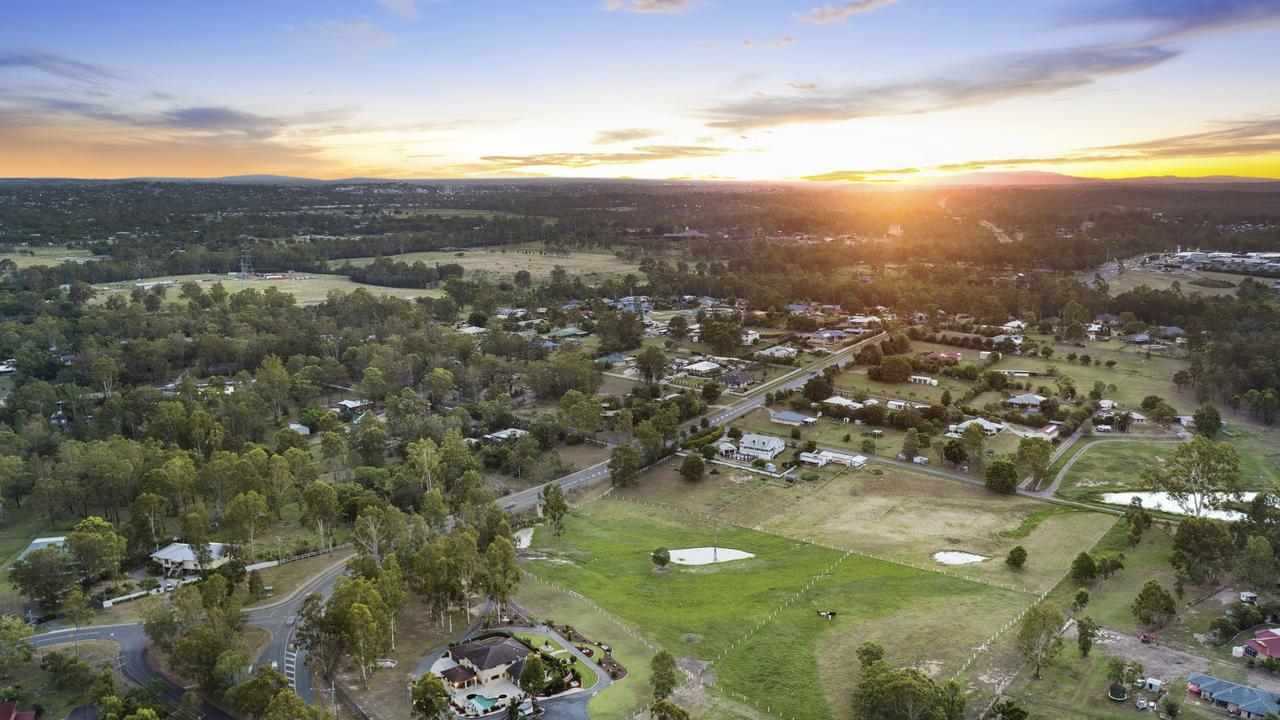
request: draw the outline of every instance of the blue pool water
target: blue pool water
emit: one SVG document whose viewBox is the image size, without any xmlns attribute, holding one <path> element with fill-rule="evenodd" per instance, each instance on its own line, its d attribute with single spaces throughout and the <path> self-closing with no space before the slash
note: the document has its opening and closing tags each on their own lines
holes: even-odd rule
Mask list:
<svg viewBox="0 0 1280 720">
<path fill-rule="evenodd" d="M 497 701 L 484 696 L 478 696 L 470 700 L 481 712 L 487 712 L 493 708 L 497 703 Z"/>
</svg>

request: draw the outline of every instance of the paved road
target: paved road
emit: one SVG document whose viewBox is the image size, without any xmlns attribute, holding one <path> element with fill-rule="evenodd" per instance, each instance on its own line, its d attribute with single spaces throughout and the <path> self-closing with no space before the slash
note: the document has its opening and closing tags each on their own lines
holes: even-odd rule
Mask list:
<svg viewBox="0 0 1280 720">
<path fill-rule="evenodd" d="M 275 664 L 280 671 L 290 678 L 298 694 L 309 704 L 315 704 L 305 652 L 292 647 L 298 611 L 307 596 L 315 592 L 327 597 L 344 571 L 344 561 L 339 561 L 284 598 L 250 610 L 250 624 L 266 629 L 271 635 L 271 641 L 258 661 L 257 666 Z M 147 639 L 141 623 L 86 628 L 81 631 L 81 639 L 110 639 L 121 645 L 121 666 L 126 678 L 140 685 L 156 679 L 163 682 L 165 698 L 177 703 L 185 690 L 150 670 L 146 662 Z M 880 339 L 881 334 L 876 334 L 801 368 L 761 385 L 743 398 L 720 410 L 711 417 L 711 422 L 722 424 L 732 421 L 763 405 L 765 393 L 799 387 L 826 367 L 850 359 L 863 345 Z M 566 490 L 577 489 L 608 479 L 608 462 L 604 461 L 543 484 L 501 497 L 497 502 L 504 510 L 515 512 L 536 507 L 542 489 L 553 481 Z M 44 633 L 32 639 L 38 648 L 70 641 L 70 631 L 63 629 Z M 205 704 L 203 720 L 232 720 L 230 716 L 213 706 Z M 575 720 L 586 717 L 584 703 L 580 714 L 566 707 L 563 716 Z"/>
</svg>

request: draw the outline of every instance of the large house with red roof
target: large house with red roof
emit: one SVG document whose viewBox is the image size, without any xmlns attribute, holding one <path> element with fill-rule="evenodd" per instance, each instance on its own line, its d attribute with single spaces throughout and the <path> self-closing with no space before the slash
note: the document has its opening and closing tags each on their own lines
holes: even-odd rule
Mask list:
<svg viewBox="0 0 1280 720">
<path fill-rule="evenodd" d="M 36 711 L 19 711 L 17 708 L 17 702 L 0 703 L 0 720 L 35 720 L 36 716 Z"/>
<path fill-rule="evenodd" d="M 1270 629 L 1256 630 L 1254 638 L 1245 641 L 1245 652 L 1256 657 L 1273 658 L 1280 659 L 1280 630 Z"/>
</svg>

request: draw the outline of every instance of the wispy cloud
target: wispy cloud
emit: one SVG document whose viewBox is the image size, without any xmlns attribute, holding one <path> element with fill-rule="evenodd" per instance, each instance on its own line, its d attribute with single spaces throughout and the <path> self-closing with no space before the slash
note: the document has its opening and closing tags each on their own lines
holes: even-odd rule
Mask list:
<svg viewBox="0 0 1280 720">
<path fill-rule="evenodd" d="M 645 14 L 676 14 L 685 12 L 695 6 L 695 0 L 606 0 L 604 6 L 605 10 Z"/>
<path fill-rule="evenodd" d="M 325 38 L 337 48 L 345 50 L 367 50 L 382 49 L 394 46 L 397 42 L 396 38 L 379 27 L 367 18 L 354 20 L 329 20 L 313 24 L 312 29 Z"/>
<path fill-rule="evenodd" d="M 795 13 L 794 17 L 800 21 L 818 25 L 824 25 L 836 23 L 843 23 L 852 16 L 873 11 L 881 7 L 897 2 L 897 0 L 855 0 L 851 2 L 836 4 L 826 4 L 814 7 L 803 13 Z"/>
<path fill-rule="evenodd" d="M 620 128 L 622 129 L 604 130 L 599 132 L 592 143 L 602 145 L 623 142 L 632 142 L 652 137 L 661 134 L 657 130 L 642 128 Z"/>
<path fill-rule="evenodd" d="M 1131 73 L 1158 65 L 1180 55 L 1179 51 L 1159 46 L 1126 46 L 1102 45 L 1026 52 L 989 57 L 927 77 L 880 85 L 793 96 L 763 96 L 725 103 L 708 109 L 712 127 L 743 130 L 806 122 L 835 122 L 861 118 L 922 113 L 992 103 L 1011 98 L 1046 94 L 1086 85 L 1104 77 Z"/>
<path fill-rule="evenodd" d="M 1274 0 L 1118 0 L 1069 10 L 1060 18 L 1065 25 L 1130 25 L 1145 26 L 1148 31 L 1144 42 L 1167 42 L 1204 34 L 1236 30 L 1260 30 L 1280 24 L 1280 4 Z"/>
<path fill-rule="evenodd" d="M 376 2 L 390 12 L 405 20 L 412 21 L 420 19 L 421 15 L 420 5 L 444 2 L 446 0 L 376 0 Z"/>
<path fill-rule="evenodd" d="M 835 171 L 816 175 L 804 176 L 804 180 L 816 182 L 856 182 L 881 181 L 889 177 L 914 174 L 919 172 L 918 168 L 912 167 L 905 168 L 865 170 L 853 170 Z"/>
<path fill-rule="evenodd" d="M 787 86 L 795 90 L 806 92 L 816 90 L 818 85 L 808 82 L 788 82 Z"/>
<path fill-rule="evenodd" d="M 1259 154 L 1280 152 L 1280 115 L 1271 115 L 1251 119 L 1215 122 L 1211 130 L 1132 143 L 1101 147 L 1096 150 L 1123 151 L 1139 154 L 1144 157 L 1170 158 L 1175 157 L 1212 157 Z"/>
<path fill-rule="evenodd" d="M 636 147 L 631 152 L 583 153 L 569 152 L 526 155 L 501 155 L 485 156 L 480 159 L 496 168 L 509 169 L 547 166 L 579 168 L 607 165 L 623 165 L 675 159 L 698 158 L 721 156 L 733 151 L 727 147 L 651 145 Z"/>
<path fill-rule="evenodd" d="M 56 53 L 28 52 L 9 50 L 0 52 L 0 70 L 26 68 L 64 79 L 85 82 L 119 79 L 119 75 L 114 71 L 102 66 L 77 60 Z"/>
<path fill-rule="evenodd" d="M 741 42 L 742 46 L 750 48 L 773 49 L 790 46 L 796 44 L 796 39 L 792 36 L 782 36 L 777 38 L 762 41 L 744 40 Z"/>
</svg>

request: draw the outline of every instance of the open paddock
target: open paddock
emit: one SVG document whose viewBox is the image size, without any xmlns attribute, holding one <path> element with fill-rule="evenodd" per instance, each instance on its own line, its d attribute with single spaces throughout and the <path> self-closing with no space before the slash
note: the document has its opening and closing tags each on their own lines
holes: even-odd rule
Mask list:
<svg viewBox="0 0 1280 720">
<path fill-rule="evenodd" d="M 536 533 L 532 545 L 544 558 L 528 560 L 525 566 L 539 577 L 580 592 L 680 657 L 712 664 L 710 669 L 723 689 L 772 706 L 775 713 L 799 720 L 849 717 L 848 695 L 857 665 L 851 650 L 868 637 L 885 639 L 892 662 L 917 662 L 941 678 L 955 671 L 976 646 L 1030 603 L 1032 595 L 745 529 L 721 525 L 717 544 L 755 554 L 754 558 L 712 565 L 655 570 L 648 554 L 659 545 L 672 548 L 710 545 L 711 524 L 693 516 L 607 499 L 579 509 L 570 516 L 565 533 L 559 539 L 543 531 Z M 955 623 L 955 608 L 965 608 L 966 623 Z M 819 618 L 818 610 L 835 610 L 835 620 Z"/>
<path fill-rule="evenodd" d="M 386 256 L 390 260 L 408 263 L 422 262 L 430 267 L 439 264 L 460 264 L 467 274 L 489 274 L 497 276 L 512 276 L 520 270 L 528 270 L 534 278 L 548 279 L 555 268 L 562 267 L 570 277 L 580 278 L 587 282 L 599 282 L 612 278 L 620 278 L 630 273 L 639 273 L 638 265 L 623 260 L 608 252 L 573 251 L 566 255 L 551 254 L 539 247 L 527 244 L 516 246 L 497 246 L 462 249 L 447 252 L 433 251 L 416 252 Z M 377 257 L 360 257 L 331 261 L 330 267 L 339 267 L 345 263 L 360 267 L 372 263 Z"/>
<path fill-rule="evenodd" d="M 61 247 L 35 246 L 18 246 L 13 251 L 0 253 L 0 260 L 11 260 L 15 266 L 21 269 L 38 266 L 54 266 L 67 262 L 87 262 L 102 259 L 103 256 L 96 256 L 86 250 Z"/>
<path fill-rule="evenodd" d="M 101 302 L 114 295 L 128 297 L 138 284 L 170 283 L 166 293 L 166 301 L 171 302 L 182 302 L 180 297 L 181 285 L 188 282 L 196 283 L 206 292 L 216 283 L 220 283 L 229 294 L 251 289 L 264 292 L 272 288 L 294 296 L 300 304 L 316 304 L 324 300 L 332 291 L 351 292 L 357 289 L 363 289 L 375 295 L 388 295 L 405 299 L 420 297 L 435 297 L 443 295 L 443 291 L 436 289 L 394 288 L 357 283 L 344 276 L 324 274 L 300 273 L 289 279 L 243 279 L 231 275 L 201 274 L 156 277 L 131 281 L 99 284 L 94 286 L 98 293 L 94 301 Z"/>
</svg>

